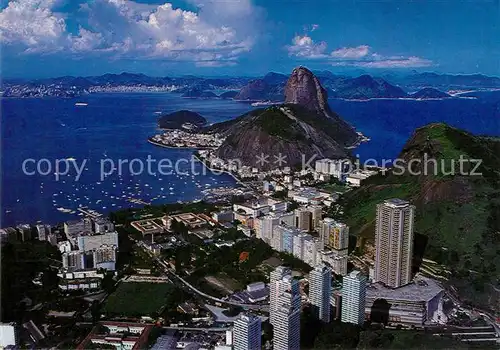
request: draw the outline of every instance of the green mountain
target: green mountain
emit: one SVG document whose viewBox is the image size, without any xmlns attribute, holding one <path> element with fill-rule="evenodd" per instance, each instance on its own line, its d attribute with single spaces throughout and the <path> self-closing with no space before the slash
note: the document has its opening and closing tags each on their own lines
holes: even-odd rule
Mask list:
<svg viewBox="0 0 500 350">
<path fill-rule="evenodd" d="M 452 272 L 452 281 L 466 299 L 500 310 L 498 294 L 495 290 L 500 281 L 500 139 L 476 136 L 444 124 L 431 124 L 416 130 L 404 147 L 394 167 L 388 173 L 369 178 L 363 186 L 346 194 L 343 198 L 345 220 L 351 227 L 351 232 L 357 235 L 368 246 L 373 244 L 375 215 L 375 205 L 385 199 L 397 197 L 410 200 L 417 207 L 416 226 L 416 250 L 424 251 L 424 256 L 447 266 Z M 460 157 L 471 162 L 462 161 L 463 165 L 460 172 Z M 476 160 L 480 160 L 480 164 L 476 167 Z M 451 174 L 453 166 L 455 171 Z"/>
</svg>

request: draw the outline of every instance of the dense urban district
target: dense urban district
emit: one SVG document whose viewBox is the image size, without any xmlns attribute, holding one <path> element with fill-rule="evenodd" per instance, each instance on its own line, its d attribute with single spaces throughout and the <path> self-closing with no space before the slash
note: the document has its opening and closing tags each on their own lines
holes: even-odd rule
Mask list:
<svg viewBox="0 0 500 350">
<path fill-rule="evenodd" d="M 266 348 L 285 349 L 346 347 L 350 348 L 403 347 L 495 347 L 500 330 L 493 309 L 481 308 L 470 302 L 464 302 L 449 280 L 451 272 L 439 263 L 425 258 L 414 231 L 417 209 L 406 200 L 392 198 L 380 201 L 372 209 L 376 220 L 374 241 L 370 242 L 350 234 L 349 226 L 338 219 L 345 216 L 341 200 L 361 184 L 341 181 L 337 176 L 341 162 L 326 159 L 315 162 L 315 169 L 308 172 L 285 171 L 273 175 L 271 180 L 248 180 L 239 188 L 207 201 L 170 204 L 118 211 L 107 217 L 83 208 L 84 218 L 59 225 L 23 225 L 2 229 L 2 318 L 11 322 L 1 324 L 3 334 L 11 334 L 19 346 L 71 348 L 164 349 L 187 348 L 245 349 Z M 372 170 L 366 176 L 374 176 L 378 171 Z"/>
<path fill-rule="evenodd" d="M 252 112 L 230 122 L 204 128 L 183 119 L 179 127 L 166 130 L 167 136 L 155 135 L 148 140 L 161 146 L 197 148 L 193 156 L 209 168 L 229 172 L 238 181 L 238 187 L 207 190 L 203 200 L 124 209 L 105 216 L 89 208 L 79 207 L 81 218 L 52 226 L 42 223 L 4 228 L 0 231 L 2 246 L 2 302 L 1 347 L 14 348 L 139 349 L 242 349 L 357 348 L 497 348 L 500 340 L 500 307 L 498 286 L 498 164 L 498 139 L 478 137 L 442 124 L 433 124 L 417 130 L 402 151 L 401 158 L 406 161 L 429 154 L 440 160 L 458 159 L 463 154 L 483 161 L 480 176 L 462 177 L 451 175 L 441 168 L 430 176 L 396 175 L 394 169 L 373 166 L 347 170 L 344 147 L 367 140 L 328 109 L 326 93 L 312 73 L 302 67 L 294 70 L 285 89 L 286 104 Z M 269 161 L 283 162 L 282 154 L 265 159 L 265 150 L 278 142 L 287 161 L 297 160 L 297 150 L 333 155 L 312 160 L 306 168 L 290 163 L 271 168 Z M 248 139 L 259 144 L 262 157 L 254 160 L 246 143 Z M 239 155 L 244 164 L 233 164 L 229 158 Z M 334 123 L 336 130 L 325 130 L 326 123 Z M 304 96 L 305 87 L 315 90 Z M 343 139 L 343 147 L 334 140 Z"/>
</svg>

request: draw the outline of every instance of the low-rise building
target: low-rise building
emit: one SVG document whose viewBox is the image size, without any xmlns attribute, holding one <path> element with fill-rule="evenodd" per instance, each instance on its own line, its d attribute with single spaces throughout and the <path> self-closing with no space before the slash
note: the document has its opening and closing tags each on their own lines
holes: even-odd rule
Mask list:
<svg viewBox="0 0 500 350">
<path fill-rule="evenodd" d="M 229 222 L 233 222 L 234 220 L 234 214 L 232 210 L 227 210 L 218 212 L 212 214 L 212 218 L 218 222 L 221 223 Z"/>
<path fill-rule="evenodd" d="M 92 345 L 94 346 L 105 345 L 110 345 L 114 346 L 118 349 L 128 350 L 145 348 L 147 345 L 149 334 L 154 326 L 150 324 L 104 321 L 99 323 L 100 327 L 94 327 L 90 334 L 78 345 L 76 349 L 81 350 L 88 348 Z M 106 330 L 106 332 L 101 332 L 102 328 Z"/>
<path fill-rule="evenodd" d="M 364 170 L 358 169 L 349 174 L 346 178 L 346 182 L 352 186 L 355 187 L 359 187 L 363 181 L 372 176 L 377 174 L 379 172 L 370 170 Z"/>
<path fill-rule="evenodd" d="M 422 326 L 426 323 L 442 323 L 446 321 L 446 317 L 442 311 L 442 299 L 444 292 L 443 288 L 434 280 L 418 275 L 416 275 L 412 283 L 398 288 L 389 288 L 384 286 L 380 283 L 376 283 L 369 285 L 366 291 L 366 316 L 374 322 L 379 322 L 393 325 L 414 326 L 418 327 Z"/>
<path fill-rule="evenodd" d="M 0 323 L 0 347 L 2 348 L 6 348 L 10 346 L 14 347 L 18 345 L 19 341 L 18 338 L 18 334 L 15 323 Z"/>
<path fill-rule="evenodd" d="M 165 228 L 158 224 L 152 219 L 142 219 L 144 220 L 140 220 L 131 222 L 132 227 L 133 227 L 137 230 L 142 233 L 143 236 L 148 235 L 155 235 L 163 233 L 164 229 Z"/>
</svg>

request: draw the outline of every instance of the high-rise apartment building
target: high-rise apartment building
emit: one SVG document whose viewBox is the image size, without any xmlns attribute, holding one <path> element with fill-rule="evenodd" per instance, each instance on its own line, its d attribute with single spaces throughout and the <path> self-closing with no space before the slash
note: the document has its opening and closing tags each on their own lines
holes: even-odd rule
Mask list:
<svg viewBox="0 0 500 350">
<path fill-rule="evenodd" d="M 118 247 L 119 242 L 118 241 L 118 234 L 116 231 L 106 232 L 103 234 L 86 234 L 77 236 L 77 241 L 78 249 L 83 251 L 87 251 L 99 248 L 103 245 L 114 246 Z"/>
<path fill-rule="evenodd" d="M 331 269 L 323 265 L 317 265 L 309 274 L 309 298 L 317 318 L 326 323 L 330 322 L 330 308 L 331 286 L 331 282 L 332 274 Z"/>
<path fill-rule="evenodd" d="M 299 208 L 295 210 L 296 225 L 295 226 L 301 230 L 308 231 L 310 231 L 312 227 L 312 213 L 306 208 Z"/>
<path fill-rule="evenodd" d="M 63 268 L 64 268 L 68 271 L 72 272 L 73 271 L 85 269 L 85 256 L 84 252 L 80 251 L 69 251 L 71 252 L 66 252 L 62 254 L 62 260 Z"/>
<path fill-rule="evenodd" d="M 303 245 L 303 256 L 302 260 L 311 266 L 315 266 L 320 260 L 320 253 L 324 248 L 323 244 L 321 240 L 308 235 L 304 240 Z"/>
<path fill-rule="evenodd" d="M 51 233 L 51 226 L 49 225 L 44 225 L 40 224 L 35 226 L 38 234 L 38 239 L 41 241 L 45 241 L 47 240 L 47 236 Z"/>
<path fill-rule="evenodd" d="M 323 213 L 322 207 L 318 205 L 311 205 L 307 207 L 308 210 L 311 214 L 311 225 L 313 230 L 319 229 L 321 225 L 322 215 L 322 211 Z"/>
<path fill-rule="evenodd" d="M 353 271 L 343 278 L 342 298 L 341 317 L 341 322 L 350 323 L 361 325 L 364 323 L 365 316 L 366 292 L 367 278 L 359 271 Z"/>
<path fill-rule="evenodd" d="M 325 218 L 322 222 L 320 229 L 320 235 L 323 240 L 325 245 L 334 251 L 335 251 L 337 255 L 347 255 L 347 252 L 349 240 L 349 227 L 343 223 L 338 222 L 333 219 L 329 218 Z"/>
<path fill-rule="evenodd" d="M 405 285 L 411 282 L 412 278 L 412 265 L 414 226 L 415 207 L 405 200 L 397 199 L 389 199 L 377 205 L 375 240 L 376 254 L 374 278 L 375 282 L 380 282 L 390 287 L 395 288 Z"/>
<path fill-rule="evenodd" d="M 276 320 L 273 325 L 273 349 L 278 350 L 298 350 L 300 347 L 300 295 L 298 298 L 299 303 L 298 307 L 293 305 L 293 295 L 288 292 L 284 292 L 282 296 L 281 303 L 275 312 L 276 314 Z"/>
<path fill-rule="evenodd" d="M 300 291 L 299 284 L 298 280 L 292 278 L 291 270 L 288 267 L 280 266 L 270 273 L 270 296 L 270 322 L 272 325 L 275 320 L 275 312 L 279 306 L 284 302 L 279 300 L 280 298 L 283 299 L 283 293 L 288 290 L 292 296 L 292 302 L 293 306 L 300 306 Z"/>
<path fill-rule="evenodd" d="M 259 317 L 248 314 L 243 314 L 234 322 L 233 333 L 233 350 L 261 350 L 261 320 Z"/>
<path fill-rule="evenodd" d="M 291 276 L 291 269 L 281 266 L 271 272 L 270 281 L 270 322 L 273 327 L 273 348 L 279 350 L 298 349 L 300 346 L 300 318 L 301 300 L 299 282 Z"/>
</svg>

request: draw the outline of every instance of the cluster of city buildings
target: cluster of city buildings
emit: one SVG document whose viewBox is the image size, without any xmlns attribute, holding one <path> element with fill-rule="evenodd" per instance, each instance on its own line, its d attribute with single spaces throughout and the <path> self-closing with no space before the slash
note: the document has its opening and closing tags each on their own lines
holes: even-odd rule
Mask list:
<svg viewBox="0 0 500 350">
<path fill-rule="evenodd" d="M 368 274 L 358 270 L 345 273 L 340 288 L 332 287 L 332 267 L 322 259 L 317 262 L 308 277 L 309 289 L 308 301 L 316 318 L 326 323 L 337 317 L 343 322 L 361 325 L 368 320 L 374 322 L 411 327 L 422 327 L 428 324 L 446 323 L 447 319 L 443 309 L 443 290 L 436 281 L 419 275 L 414 276 L 412 272 L 413 240 L 415 207 L 408 202 L 400 199 L 391 199 L 377 205 L 375 244 L 375 264 Z M 304 298 L 301 294 L 300 282 L 288 267 L 280 266 L 271 272 L 269 286 L 270 322 L 273 327 L 273 349 L 298 349 L 300 345 L 300 315 Z M 259 317 L 245 313 L 234 323 L 233 340 L 235 349 L 245 349 L 260 348 L 261 321 Z M 331 219 L 322 219 L 319 224 L 322 241 L 330 247 L 332 254 L 338 257 L 347 257 L 348 227 Z M 278 232 L 281 230 L 277 224 Z"/>
<path fill-rule="evenodd" d="M 153 136 L 148 140 L 152 143 L 168 147 L 190 148 L 197 149 L 214 149 L 219 147 L 223 143 L 224 139 L 217 134 L 209 134 L 197 133 L 176 129 L 168 129 L 162 134 Z M 182 125 L 186 130 L 190 130 L 193 125 L 187 123 Z"/>
<path fill-rule="evenodd" d="M 306 203 L 293 210 L 289 210 L 289 202 L 285 200 L 280 200 L 269 197 L 262 197 L 245 203 L 234 204 L 231 210 L 225 210 L 213 214 L 213 219 L 220 223 L 231 222 L 235 220 L 239 221 L 238 229 L 250 236 L 253 231 L 256 237 L 264 241 L 277 251 L 288 253 L 312 266 L 323 263 L 331 267 L 336 274 L 343 275 L 347 274 L 347 251 L 349 239 L 349 228 L 344 223 L 338 222 L 330 218 L 323 218 L 323 208 L 320 202 Z M 297 196 L 293 192 L 290 196 Z"/>
<path fill-rule="evenodd" d="M 115 230 L 114 225 L 109 219 L 101 217 L 94 218 L 85 218 L 78 220 L 68 221 L 64 223 L 64 234 L 67 239 L 58 243 L 62 259 L 62 267 L 58 275 L 61 278 L 59 286 L 62 290 L 92 289 L 99 288 L 100 282 L 104 275 L 103 270 L 112 271 L 116 269 L 117 252 L 119 245 L 118 234 Z"/>
<path fill-rule="evenodd" d="M 23 242 L 32 240 L 37 239 L 41 241 L 47 241 L 55 246 L 57 243 L 57 236 L 50 225 L 38 224 L 34 226 L 27 224 L 20 224 L 15 227 L 8 227 L 0 229 L 0 242 Z"/>
</svg>

